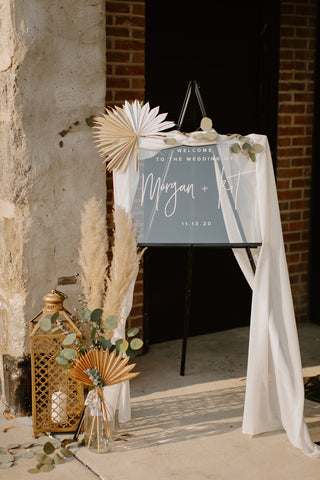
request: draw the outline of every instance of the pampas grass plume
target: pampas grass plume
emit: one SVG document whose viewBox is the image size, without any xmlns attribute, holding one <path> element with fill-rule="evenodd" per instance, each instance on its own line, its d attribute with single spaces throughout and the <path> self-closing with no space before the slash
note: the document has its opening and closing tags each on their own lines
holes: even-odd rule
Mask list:
<svg viewBox="0 0 320 480">
<path fill-rule="evenodd" d="M 108 245 L 108 238 L 106 228 L 105 216 L 102 212 L 101 204 L 93 196 L 85 205 L 81 217 L 81 240 L 79 252 L 79 264 L 82 270 L 81 277 L 82 288 L 84 296 L 87 302 L 87 309 L 92 310 L 102 307 L 106 275 L 106 270 L 108 263 L 107 253 Z"/>
<path fill-rule="evenodd" d="M 117 205 L 113 211 L 115 229 L 114 234 L 113 257 L 107 282 L 107 286 L 103 308 L 103 315 L 105 319 L 109 315 L 115 315 L 120 318 L 123 301 L 133 280 L 135 280 L 137 274 L 140 261 L 144 251 L 138 252 L 136 238 L 137 231 L 133 224 L 131 213 L 127 213 L 125 209 Z"/>
</svg>

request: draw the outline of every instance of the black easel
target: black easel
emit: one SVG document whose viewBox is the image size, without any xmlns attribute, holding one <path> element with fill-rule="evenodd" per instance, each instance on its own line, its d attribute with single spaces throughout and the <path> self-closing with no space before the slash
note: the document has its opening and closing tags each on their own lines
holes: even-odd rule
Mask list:
<svg viewBox="0 0 320 480">
<path fill-rule="evenodd" d="M 180 370 L 180 375 L 184 377 L 187 343 L 189 333 L 190 311 L 192 281 L 193 259 L 193 245 L 189 245 L 188 248 L 187 273 L 186 283 L 185 306 L 184 322 L 183 337 Z M 199 85 L 197 81 L 194 80 L 189 82 L 177 125 L 177 130 L 181 130 L 182 125 L 190 98 L 192 91 L 195 92 L 203 118 L 207 116 L 201 95 Z M 227 244 L 226 247 L 233 248 L 245 248 L 253 273 L 255 273 L 256 267 L 254 259 L 252 255 L 251 248 L 255 248 L 261 244 L 249 244 L 246 240 L 245 233 L 241 224 L 241 222 L 235 207 L 233 211 L 235 218 L 243 243 L 239 244 Z M 234 201 L 228 184 L 226 184 L 226 189 L 231 205 L 234 205 Z"/>
</svg>

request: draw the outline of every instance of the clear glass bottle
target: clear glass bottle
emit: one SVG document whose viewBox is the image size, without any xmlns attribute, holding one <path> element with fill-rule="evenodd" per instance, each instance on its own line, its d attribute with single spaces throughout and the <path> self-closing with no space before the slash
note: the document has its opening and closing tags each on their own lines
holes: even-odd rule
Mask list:
<svg viewBox="0 0 320 480">
<path fill-rule="evenodd" d="M 84 421 L 85 441 L 88 448 L 95 453 L 105 453 L 111 450 L 113 446 L 114 436 L 114 421 L 111 409 L 108 409 L 103 398 L 102 388 L 95 388 L 90 394 L 87 402 Z"/>
</svg>

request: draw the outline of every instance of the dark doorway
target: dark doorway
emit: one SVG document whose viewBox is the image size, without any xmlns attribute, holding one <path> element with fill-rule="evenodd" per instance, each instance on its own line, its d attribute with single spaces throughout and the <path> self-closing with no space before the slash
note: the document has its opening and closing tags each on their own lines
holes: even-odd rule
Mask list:
<svg viewBox="0 0 320 480">
<path fill-rule="evenodd" d="M 208 116 L 212 119 L 214 128 L 220 133 L 259 133 L 268 135 L 274 161 L 276 157 L 278 46 L 279 31 L 280 1 L 243 1 L 201 0 L 197 2 L 158 0 L 146 0 L 146 99 L 153 107 L 159 105 L 161 112 L 168 112 L 168 119 L 177 122 L 189 80 L 198 80 Z M 193 267 L 190 322 L 190 336 L 249 324 L 251 301 L 251 292 L 230 250 L 213 248 L 195 248 Z M 187 248 L 178 247 L 149 248 L 145 262 L 145 332 L 151 343 L 182 337 L 186 275 Z M 195 98 L 192 97 L 182 127 L 182 131 L 192 131 L 200 127 L 201 113 Z"/>
<path fill-rule="evenodd" d="M 309 269 L 310 275 L 310 320 L 316 323 L 320 324 L 319 293 L 320 255 L 319 247 L 320 243 L 320 156 L 320 144 L 319 140 L 320 122 L 320 1 L 318 0 L 317 5 L 318 14 L 317 17 L 317 41 L 315 65 L 315 98 L 313 138 L 313 151 L 312 174 L 311 197 L 310 235 L 310 252 L 309 259 L 310 265 Z"/>
</svg>

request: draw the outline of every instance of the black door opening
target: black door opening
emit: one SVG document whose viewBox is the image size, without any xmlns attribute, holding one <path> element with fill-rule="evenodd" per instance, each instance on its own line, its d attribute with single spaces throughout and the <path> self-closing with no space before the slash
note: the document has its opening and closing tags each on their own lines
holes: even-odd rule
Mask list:
<svg viewBox="0 0 320 480">
<path fill-rule="evenodd" d="M 268 135 L 274 159 L 276 154 L 278 45 L 280 2 L 203 0 L 190 7 L 188 1 L 146 0 L 146 99 L 153 107 L 159 105 L 161 113 L 168 112 L 167 119 L 177 122 L 189 80 L 199 81 L 202 96 L 208 116 L 212 119 L 214 128 L 220 133 L 259 133 Z M 195 248 L 192 286 L 190 320 L 190 335 L 196 335 L 250 324 L 251 291 L 236 262 L 230 249 L 206 248 Z M 181 337 L 183 328 L 185 289 L 186 281 L 187 249 L 180 247 L 152 247 L 146 253 L 144 278 L 145 288 L 145 333 L 147 342 L 154 343 Z M 191 99 L 181 131 L 192 131 L 200 127 L 201 113 L 195 99 Z"/>
</svg>

